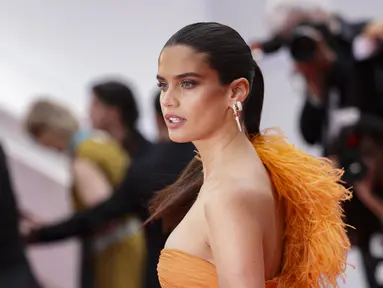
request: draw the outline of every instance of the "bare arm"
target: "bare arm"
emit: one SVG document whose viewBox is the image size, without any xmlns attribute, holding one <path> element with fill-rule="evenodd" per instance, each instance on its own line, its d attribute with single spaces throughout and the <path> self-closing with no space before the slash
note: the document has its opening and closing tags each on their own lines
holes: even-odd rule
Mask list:
<svg viewBox="0 0 383 288">
<path fill-rule="evenodd" d="M 220 288 L 260 288 L 265 286 L 265 273 L 263 247 L 263 241 L 267 223 L 265 222 L 272 219 L 273 200 L 271 196 L 271 192 L 265 191 L 258 191 L 239 190 L 235 191 L 221 191 L 220 195 L 205 207 L 209 230 L 209 243 L 211 247 L 218 275 Z"/>
<path fill-rule="evenodd" d="M 371 212 L 378 218 L 382 221 L 383 219 L 383 202 L 377 197 L 374 195 L 370 194 L 360 199 Z"/>
<path fill-rule="evenodd" d="M 102 172 L 93 164 L 89 161 L 82 159 L 76 159 L 73 164 L 73 170 L 75 185 L 76 189 L 78 190 L 79 196 L 82 201 L 87 207 L 95 205 L 105 200 L 111 196 L 112 189 L 106 178 Z"/>
<path fill-rule="evenodd" d="M 368 173 L 366 177 L 363 179 L 354 183 L 354 192 L 360 201 L 379 219 L 383 222 L 383 202 L 378 196 L 373 193 L 374 188 L 371 173 Z M 378 168 L 371 167 L 369 171 L 373 171 Z"/>
</svg>

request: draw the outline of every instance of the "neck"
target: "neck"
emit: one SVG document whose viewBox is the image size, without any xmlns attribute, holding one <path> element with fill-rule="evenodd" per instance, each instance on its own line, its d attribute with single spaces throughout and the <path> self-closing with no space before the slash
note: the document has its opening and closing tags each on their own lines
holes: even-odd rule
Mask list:
<svg viewBox="0 0 383 288">
<path fill-rule="evenodd" d="M 124 126 L 119 122 L 117 122 L 115 123 L 106 129 L 104 130 L 109 133 L 111 137 L 117 141 L 122 146 L 127 132 Z"/>
<path fill-rule="evenodd" d="M 203 166 L 204 180 L 205 180 L 211 177 L 213 173 L 223 167 L 223 165 L 227 165 L 227 161 L 224 160 L 229 156 L 230 158 L 236 148 L 248 145 L 248 140 L 245 133 L 239 132 L 235 122 L 233 121 L 232 125 L 230 125 L 229 130 L 227 127 L 223 127 L 212 136 L 206 139 L 201 140 L 193 142 L 199 153 Z"/>
</svg>

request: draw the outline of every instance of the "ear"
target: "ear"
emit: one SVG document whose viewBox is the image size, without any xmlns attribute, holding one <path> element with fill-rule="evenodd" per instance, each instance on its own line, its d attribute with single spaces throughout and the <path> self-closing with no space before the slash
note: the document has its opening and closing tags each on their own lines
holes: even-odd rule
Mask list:
<svg viewBox="0 0 383 288">
<path fill-rule="evenodd" d="M 240 78 L 235 80 L 230 84 L 229 91 L 229 103 L 228 103 L 230 107 L 235 103 L 238 101 L 242 103 L 245 101 L 249 93 L 250 89 L 250 85 L 247 79 L 243 78 Z"/>
</svg>

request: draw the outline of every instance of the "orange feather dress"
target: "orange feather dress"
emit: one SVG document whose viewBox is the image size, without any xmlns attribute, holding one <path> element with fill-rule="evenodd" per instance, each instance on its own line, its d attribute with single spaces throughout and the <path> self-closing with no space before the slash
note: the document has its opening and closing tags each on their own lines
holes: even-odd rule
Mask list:
<svg viewBox="0 0 383 288">
<path fill-rule="evenodd" d="M 272 130 L 267 130 L 261 134 L 252 138 L 252 142 L 260 158 L 269 172 L 270 177 L 279 196 L 284 202 L 286 223 L 284 237 L 284 254 L 281 273 L 276 277 L 266 282 L 266 288 L 304 288 L 337 287 L 337 279 L 345 272 L 347 254 L 350 248 L 350 244 L 346 233 L 341 202 L 351 198 L 351 192 L 342 186 L 340 182 L 342 170 L 334 169 L 328 159 L 313 157 L 298 149 L 287 141 L 282 133 L 268 133 Z M 161 254 L 158 266 L 158 274 L 162 288 L 218 288 L 218 279 L 216 270 L 213 264 L 197 257 L 177 250 L 164 249 Z"/>
</svg>

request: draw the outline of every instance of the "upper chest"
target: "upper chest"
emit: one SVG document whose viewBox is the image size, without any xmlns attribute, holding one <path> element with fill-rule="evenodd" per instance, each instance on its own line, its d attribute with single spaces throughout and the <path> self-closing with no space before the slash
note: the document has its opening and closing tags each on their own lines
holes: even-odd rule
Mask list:
<svg viewBox="0 0 383 288">
<path fill-rule="evenodd" d="M 207 251 L 208 243 L 208 225 L 207 220 L 205 214 L 205 206 L 207 201 L 209 201 L 209 195 L 204 195 L 204 188 L 202 188 L 199 195 L 197 199 L 185 216 L 175 229 L 171 233 L 165 245 L 166 248 L 181 250 L 189 253 L 193 255 L 198 255 L 205 256 Z"/>
</svg>

